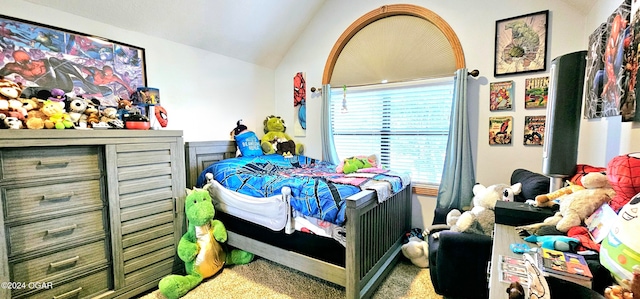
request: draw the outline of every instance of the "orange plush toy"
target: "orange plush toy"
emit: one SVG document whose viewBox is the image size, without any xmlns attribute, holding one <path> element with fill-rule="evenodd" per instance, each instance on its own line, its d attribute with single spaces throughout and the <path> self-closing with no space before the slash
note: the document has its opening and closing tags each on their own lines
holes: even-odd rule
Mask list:
<svg viewBox="0 0 640 299">
<path fill-rule="evenodd" d="M 640 299 L 640 265 L 636 265 L 633 269 L 633 279 L 630 281 L 627 280 L 623 281 L 623 286 L 617 285 L 606 288 L 604 294 L 607 299 Z"/>
</svg>

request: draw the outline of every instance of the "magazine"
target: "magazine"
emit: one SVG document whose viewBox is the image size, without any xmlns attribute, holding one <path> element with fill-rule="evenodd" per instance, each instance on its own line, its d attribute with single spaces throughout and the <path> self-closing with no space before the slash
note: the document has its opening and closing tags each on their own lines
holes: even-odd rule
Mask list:
<svg viewBox="0 0 640 299">
<path fill-rule="evenodd" d="M 538 256 L 539 257 L 540 269 L 544 272 L 552 274 L 556 274 L 562 277 L 567 277 L 584 280 L 591 280 L 593 276 L 584 258 L 580 255 L 574 253 L 558 251 L 545 248 L 540 248 Z"/>
<path fill-rule="evenodd" d="M 605 203 L 584 221 L 586 225 L 590 235 L 594 242 L 599 243 L 606 237 L 611 227 L 616 221 L 617 215 L 609 205 Z"/>
</svg>

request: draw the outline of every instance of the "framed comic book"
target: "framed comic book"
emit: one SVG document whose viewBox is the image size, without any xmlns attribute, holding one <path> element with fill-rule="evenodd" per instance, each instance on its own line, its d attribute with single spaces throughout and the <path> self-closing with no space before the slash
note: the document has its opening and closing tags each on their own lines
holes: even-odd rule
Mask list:
<svg viewBox="0 0 640 299">
<path fill-rule="evenodd" d="M 29 98 L 33 97 L 46 98 L 48 93 L 54 88 L 62 89 L 67 95 L 98 99 L 103 106 L 117 106 L 118 98 L 129 99 L 139 86 L 147 86 L 144 49 L 126 44 L 74 31 L 6 16 L 0 14 L 0 29 L 2 36 L 0 43 L 3 53 L 0 75 L 24 86 L 23 97 Z"/>
<path fill-rule="evenodd" d="M 524 97 L 525 109 L 536 108 L 546 108 L 548 99 L 549 85 L 549 76 L 533 78 L 525 78 L 525 95 Z"/>
<path fill-rule="evenodd" d="M 512 105 L 514 90 L 514 85 L 513 81 L 503 81 L 501 82 L 494 82 L 490 83 L 490 111 L 505 110 L 512 110 Z"/>
<path fill-rule="evenodd" d="M 546 115 L 541 115 L 539 116 L 525 116 L 524 123 L 524 138 L 523 145 L 544 145 L 544 133 L 545 129 Z"/>
<path fill-rule="evenodd" d="M 495 42 L 494 75 L 495 77 L 520 73 L 540 71 L 546 70 L 547 61 L 548 21 L 549 10 L 546 10 L 496 21 L 495 28 Z"/>
<path fill-rule="evenodd" d="M 494 116 L 489 118 L 489 144 L 494 145 L 511 144 L 512 140 L 512 136 L 513 116 Z"/>
</svg>

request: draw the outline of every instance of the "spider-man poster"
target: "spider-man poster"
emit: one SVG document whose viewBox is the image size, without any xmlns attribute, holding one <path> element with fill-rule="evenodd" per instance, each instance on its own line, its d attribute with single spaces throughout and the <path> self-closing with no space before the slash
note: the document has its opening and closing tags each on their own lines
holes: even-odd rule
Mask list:
<svg viewBox="0 0 640 299">
<path fill-rule="evenodd" d="M 637 67 L 637 60 L 634 49 L 637 43 L 633 38 L 633 28 L 629 25 L 630 21 L 631 3 L 627 0 L 622 3 L 607 20 L 596 29 L 589 39 L 589 46 L 587 58 L 586 79 L 586 89 L 585 118 L 595 118 L 622 115 L 623 122 L 633 120 L 635 112 L 635 86 Z"/>
<path fill-rule="evenodd" d="M 98 99 L 105 106 L 116 106 L 118 98 L 128 99 L 138 86 L 146 86 L 143 49 L 75 32 L 0 15 L 0 49 L 2 53 L 0 60 L 0 75 L 24 86 L 23 97 L 45 97 L 54 88 L 62 89 L 69 96 L 79 96 Z"/>
<path fill-rule="evenodd" d="M 306 136 L 306 74 L 302 72 L 297 72 L 293 79 L 294 117 L 294 136 Z"/>
</svg>

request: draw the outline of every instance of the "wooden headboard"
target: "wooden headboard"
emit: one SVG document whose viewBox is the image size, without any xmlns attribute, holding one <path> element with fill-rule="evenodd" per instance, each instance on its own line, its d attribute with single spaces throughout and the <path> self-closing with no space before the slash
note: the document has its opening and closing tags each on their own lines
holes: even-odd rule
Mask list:
<svg viewBox="0 0 640 299">
<path fill-rule="evenodd" d="M 229 140 L 222 140 L 220 141 L 211 141 L 189 142 L 185 142 L 186 172 L 187 188 L 193 188 L 196 184 L 197 178 L 204 169 L 214 162 L 229 158 L 236 157 L 236 146 L 235 141 Z"/>
</svg>

